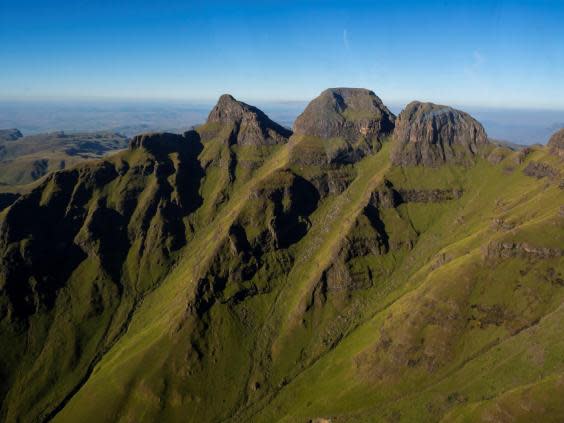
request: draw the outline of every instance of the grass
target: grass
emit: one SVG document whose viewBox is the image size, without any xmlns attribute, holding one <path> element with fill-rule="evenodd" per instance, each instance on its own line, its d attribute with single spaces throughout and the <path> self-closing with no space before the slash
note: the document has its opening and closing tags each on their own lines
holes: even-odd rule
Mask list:
<svg viewBox="0 0 564 423">
<path fill-rule="evenodd" d="M 564 242 L 560 212 L 563 195 L 556 181 L 526 177 L 522 171 L 529 160 L 545 161 L 558 168 L 562 165 L 541 148 L 517 166 L 510 153 L 497 166 L 481 159 L 471 167 L 447 165 L 434 169 L 390 167 L 388 141 L 380 151 L 354 164 L 339 167 L 296 159 L 325 153 L 326 145 L 312 137 L 294 137 L 288 145 L 255 149 L 227 145 L 229 129 L 214 125 L 199 128 L 204 147 L 198 159 L 205 172 L 198 191 L 203 203 L 186 218 L 187 244 L 169 256 L 143 253 L 149 242 L 164 246 L 168 241 L 159 237 L 167 222 L 155 201 L 162 206 L 161 190 L 175 183 L 174 176 L 164 181 L 151 173 L 141 177 L 122 177 L 92 191 L 84 209 L 93 214 L 102 198 L 111 209 L 127 211 L 126 193 L 137 199 L 126 230 L 139 235 L 130 246 L 126 262 L 125 295 L 117 295 L 118 287 L 103 278 L 95 253 L 75 270 L 49 321 L 33 322 L 51 327 L 37 328 L 38 360 L 23 365 L 33 371 L 18 377 L 18 393 L 35 378 L 44 387 L 25 398 L 37 404 L 25 417 L 36 415 L 79 382 L 76 359 L 95 363 L 90 375 L 55 417 L 53 421 L 307 421 L 321 416 L 336 421 L 472 421 L 505 413 L 525 421 L 533 416 L 558 422 L 563 410 L 555 399 L 562 390 L 564 344 L 561 338 L 564 269 L 561 257 L 542 259 L 531 257 L 487 258 L 485 247 L 492 241 L 526 242 L 537 247 L 561 248 Z M 330 174 L 347 179 L 344 189 L 302 201 L 316 207 L 295 217 L 309 226 L 306 234 L 286 248 L 276 248 L 271 223 L 296 207 L 296 181 Z M 409 203 L 377 210 L 378 225 L 366 210 L 372 193 L 382 188 L 385 179 L 399 190 L 463 189 L 462 198 L 434 203 Z M 142 152 L 134 151 L 115 156 L 111 163 L 127 162 L 131 168 L 146 169 L 152 159 Z M 370 283 L 329 290 L 331 273 Z M 61 193 L 62 187 L 50 181 L 43 189 L 39 204 L 46 206 Z M 241 228 L 251 248 L 243 252 L 232 246 L 233 227 Z M 361 252 L 359 245 L 377 245 L 383 230 L 388 238 L 389 250 Z M 106 306 L 101 315 L 95 315 L 93 291 Z M 57 371 L 46 371 L 57 358 L 62 364 Z M 53 346 L 76 340 L 60 350 Z M 103 351 L 98 361 L 89 360 L 99 351 Z M 178 156 L 169 156 L 178 168 Z M 510 226 L 495 225 L 499 219 Z"/>
</svg>

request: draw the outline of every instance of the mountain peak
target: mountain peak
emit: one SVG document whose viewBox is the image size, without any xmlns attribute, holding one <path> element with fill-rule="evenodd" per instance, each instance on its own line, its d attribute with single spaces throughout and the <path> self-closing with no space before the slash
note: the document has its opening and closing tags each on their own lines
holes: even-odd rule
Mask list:
<svg viewBox="0 0 564 423">
<path fill-rule="evenodd" d="M 415 101 L 408 104 L 398 117 L 394 134 L 395 145 L 391 158 L 393 164 L 407 166 L 413 165 L 436 166 L 446 163 L 469 163 L 477 153 L 479 148 L 489 142 L 485 130 L 479 122 L 466 113 L 447 106 Z"/>
<path fill-rule="evenodd" d="M 296 120 L 293 127 L 295 134 L 310 135 L 326 139 L 330 138 L 341 137 L 351 141 L 355 141 L 362 136 L 369 138 L 380 138 L 390 133 L 394 127 L 395 116 L 391 113 L 376 94 L 368 89 L 360 88 L 331 88 L 324 91 L 316 98 L 310 102 L 302 114 Z"/>
<path fill-rule="evenodd" d="M 231 94 L 222 94 L 217 103 L 209 114 L 207 122 L 228 123 L 235 123 L 239 122 L 247 115 L 263 115 L 259 117 L 265 117 L 268 119 L 264 113 L 258 109 L 243 102 L 238 101 Z"/>
<path fill-rule="evenodd" d="M 273 121 L 263 112 L 260 109 L 237 100 L 232 96 L 228 94 L 223 94 L 208 116 L 207 123 L 214 123 L 234 125 L 237 133 L 237 144 L 242 145 L 268 145 L 285 143 L 292 132 Z"/>
</svg>

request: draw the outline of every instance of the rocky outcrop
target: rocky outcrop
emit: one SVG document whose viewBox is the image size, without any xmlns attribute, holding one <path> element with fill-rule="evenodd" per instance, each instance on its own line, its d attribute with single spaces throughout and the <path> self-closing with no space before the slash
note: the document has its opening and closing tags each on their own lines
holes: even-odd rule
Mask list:
<svg viewBox="0 0 564 423">
<path fill-rule="evenodd" d="M 375 94 L 371 91 L 366 89 L 346 88 L 335 88 L 326 90 L 319 96 L 309 103 L 305 110 L 296 120 L 293 127 L 294 133 L 298 135 L 317 137 L 326 140 L 338 138 L 345 141 L 330 152 L 327 153 L 329 162 L 354 162 L 368 154 L 379 149 L 381 140 L 392 133 L 394 127 L 395 117 Z"/>
<path fill-rule="evenodd" d="M 409 203 L 435 203 L 458 199 L 463 195 L 463 189 L 430 189 L 426 190 L 408 189 L 399 189 L 398 191 L 402 202 Z"/>
<path fill-rule="evenodd" d="M 355 177 L 355 173 L 349 169 L 341 167 L 336 169 L 330 169 L 315 175 L 309 178 L 310 182 L 314 185 L 322 198 L 323 198 L 330 194 L 337 195 L 343 193 L 348 187 Z"/>
<path fill-rule="evenodd" d="M 564 255 L 564 250 L 554 248 L 534 246 L 526 242 L 498 241 L 491 241 L 484 247 L 483 252 L 484 258 L 492 260 L 497 259 L 504 259 L 518 257 L 524 258 L 547 259 L 561 257 Z"/>
<path fill-rule="evenodd" d="M 500 217 L 496 218 L 493 218 L 491 226 L 492 230 L 497 231 L 509 231 L 515 228 L 515 223 L 509 222 L 507 222 L 504 218 Z"/>
<path fill-rule="evenodd" d="M 14 128 L 10 129 L 0 129 L 0 142 L 5 141 L 15 141 L 23 137 L 23 134 L 17 129 Z"/>
<path fill-rule="evenodd" d="M 518 151 L 518 153 L 514 156 L 513 161 L 516 165 L 518 165 L 522 164 L 525 160 L 533 151 L 533 149 L 528 147 L 526 147 Z"/>
<path fill-rule="evenodd" d="M 218 102 L 209 114 L 207 123 L 217 123 L 225 125 L 233 125 L 234 127 L 232 143 L 240 145 L 254 145 L 252 146 L 282 144 L 287 142 L 287 140 L 291 135 L 291 131 L 274 122 L 265 114 L 257 108 L 236 100 L 230 95 L 226 94 L 221 96 Z"/>
<path fill-rule="evenodd" d="M 552 154 L 564 159 L 564 127 L 552 135 L 548 143 L 548 146 L 551 153 Z"/>
<path fill-rule="evenodd" d="M 546 177 L 549 178 L 555 178 L 559 175 L 559 171 L 553 167 L 545 163 L 533 161 L 530 161 L 523 171 L 525 175 L 539 179 Z"/>
<path fill-rule="evenodd" d="M 385 180 L 381 187 L 371 194 L 370 203 L 376 207 L 387 208 L 394 208 L 404 203 L 435 203 L 459 199 L 463 194 L 463 190 L 455 188 L 449 189 L 409 189 L 395 188 L 390 181 Z"/>
<path fill-rule="evenodd" d="M 255 246 L 264 250 L 281 249 L 287 248 L 298 241 L 306 234 L 310 227 L 309 216 L 316 208 L 320 197 L 318 192 L 312 183 L 288 170 L 283 170 L 275 173 L 271 178 L 251 192 L 251 206 L 245 209 L 240 219 L 243 225 L 254 228 L 261 227 L 263 231 L 250 242 Z"/>
<path fill-rule="evenodd" d="M 372 91 L 366 89 L 344 88 L 327 89 L 318 97 L 310 102 L 302 114 L 296 119 L 293 129 L 296 134 L 309 135 L 325 138 L 341 137 L 353 141 L 362 136 L 369 138 L 380 138 L 388 134 L 393 130 L 395 117 Z"/>
<path fill-rule="evenodd" d="M 466 113 L 449 107 L 431 103 L 411 102 L 399 115 L 394 133 L 394 147 L 391 157 L 393 165 L 410 166 L 420 165 L 434 167 L 447 163 L 460 164 L 467 164 L 471 163 L 481 147 L 488 144 L 488 138 L 482 125 Z"/>
<path fill-rule="evenodd" d="M 511 152 L 511 151 L 513 151 L 508 148 L 504 147 L 496 147 L 487 157 L 487 159 L 491 164 L 496 165 L 503 161 Z"/>
</svg>

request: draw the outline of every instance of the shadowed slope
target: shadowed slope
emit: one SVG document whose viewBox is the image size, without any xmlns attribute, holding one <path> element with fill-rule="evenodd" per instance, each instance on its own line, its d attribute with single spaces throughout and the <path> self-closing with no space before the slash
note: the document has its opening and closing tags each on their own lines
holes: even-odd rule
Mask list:
<svg viewBox="0 0 564 423">
<path fill-rule="evenodd" d="M 185 243 L 190 231 L 183 220 L 201 204 L 198 189 L 202 174 L 196 159 L 201 147 L 197 133 L 191 132 L 184 135 L 160 134 L 138 136 L 131 142 L 130 150 L 105 161 L 88 163 L 72 169 L 54 173 L 30 193 L 21 197 L 4 212 L 0 224 L 0 262 L 2 338 L 11 341 L 4 345 L 2 367 L 5 376 L 1 389 L 9 391 L 3 411 L 6 418 L 34 419 L 48 414 L 85 374 L 126 327 L 128 317 L 141 297 L 155 286 L 168 271 L 173 261 L 173 254 Z"/>
</svg>

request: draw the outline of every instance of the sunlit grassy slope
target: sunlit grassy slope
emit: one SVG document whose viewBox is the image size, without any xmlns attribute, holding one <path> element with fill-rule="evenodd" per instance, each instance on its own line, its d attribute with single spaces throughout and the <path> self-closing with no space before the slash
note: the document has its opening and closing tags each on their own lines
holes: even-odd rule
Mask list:
<svg viewBox="0 0 564 423">
<path fill-rule="evenodd" d="M 96 164 L 84 164 L 46 179 L 15 204 L 0 212 L 5 260 L 22 268 L 51 255 L 77 261 L 67 272 L 64 262 L 31 268 L 31 280 L 44 273 L 65 280 L 55 292 L 43 291 L 42 281 L 32 283 L 22 305 L 2 296 L 0 363 L 3 420 L 12 421 L 99 422 L 103 421 L 302 422 L 323 418 L 335 421 L 562 421 L 564 406 L 556 398 L 564 395 L 564 262 L 563 199 L 561 176 L 528 177 L 524 170 L 532 163 L 542 163 L 562 174 L 562 161 L 541 147 L 527 154 L 497 148 L 501 160 L 487 160 L 491 151 L 482 151 L 473 166 L 395 167 L 388 160 L 393 141 L 384 140 L 381 150 L 350 164 L 321 161 L 344 142 L 295 135 L 284 145 L 242 146 L 228 142 L 235 127 L 210 123 L 183 137 L 167 135 L 113 156 Z M 57 250 L 58 245 L 80 245 L 78 257 Z M 8 273 L 0 282 L 8 293 L 10 278 L 22 276 Z"/>
<path fill-rule="evenodd" d="M 303 237 L 285 248 L 253 250 L 278 212 L 274 192 L 282 192 L 281 208 L 291 210 L 295 179 L 321 172 L 320 168 L 292 164 L 293 152 L 309 139 L 295 139 L 289 146 L 277 149 L 245 183 L 230 185 L 219 175 L 203 182 L 204 199 L 195 236 L 184 249 L 176 267 L 157 288 L 146 296 L 135 312 L 125 333 L 103 357 L 89 378 L 57 416 L 54 421 L 176 420 L 199 421 L 306 421 L 322 417 L 337 421 L 469 421 L 484 419 L 504 421 L 562 421 L 564 406 L 554 398 L 564 395 L 564 341 L 561 336 L 564 319 L 564 265 L 561 253 L 564 242 L 562 214 L 563 192 L 556 181 L 525 176 L 522 171 L 530 160 L 562 165 L 540 148 L 518 165 L 512 152 L 496 166 L 481 158 L 474 167 L 390 168 L 388 163 L 389 143 L 378 153 L 354 165 L 354 178 L 345 190 L 312 200 L 312 212 L 303 216 L 309 226 Z M 399 190 L 463 190 L 461 198 L 435 202 L 409 202 L 377 210 L 377 230 L 368 209 L 372 194 L 382 188 L 385 180 Z M 379 250 L 358 252 L 358 245 L 380 235 L 388 239 Z M 232 235 L 234 225 L 243 229 L 249 247 L 238 249 Z M 219 190 L 225 190 L 225 200 L 212 216 L 206 214 Z M 495 243 L 514 245 L 503 254 L 495 254 Z M 353 282 L 335 286 L 334 273 Z"/>
</svg>

